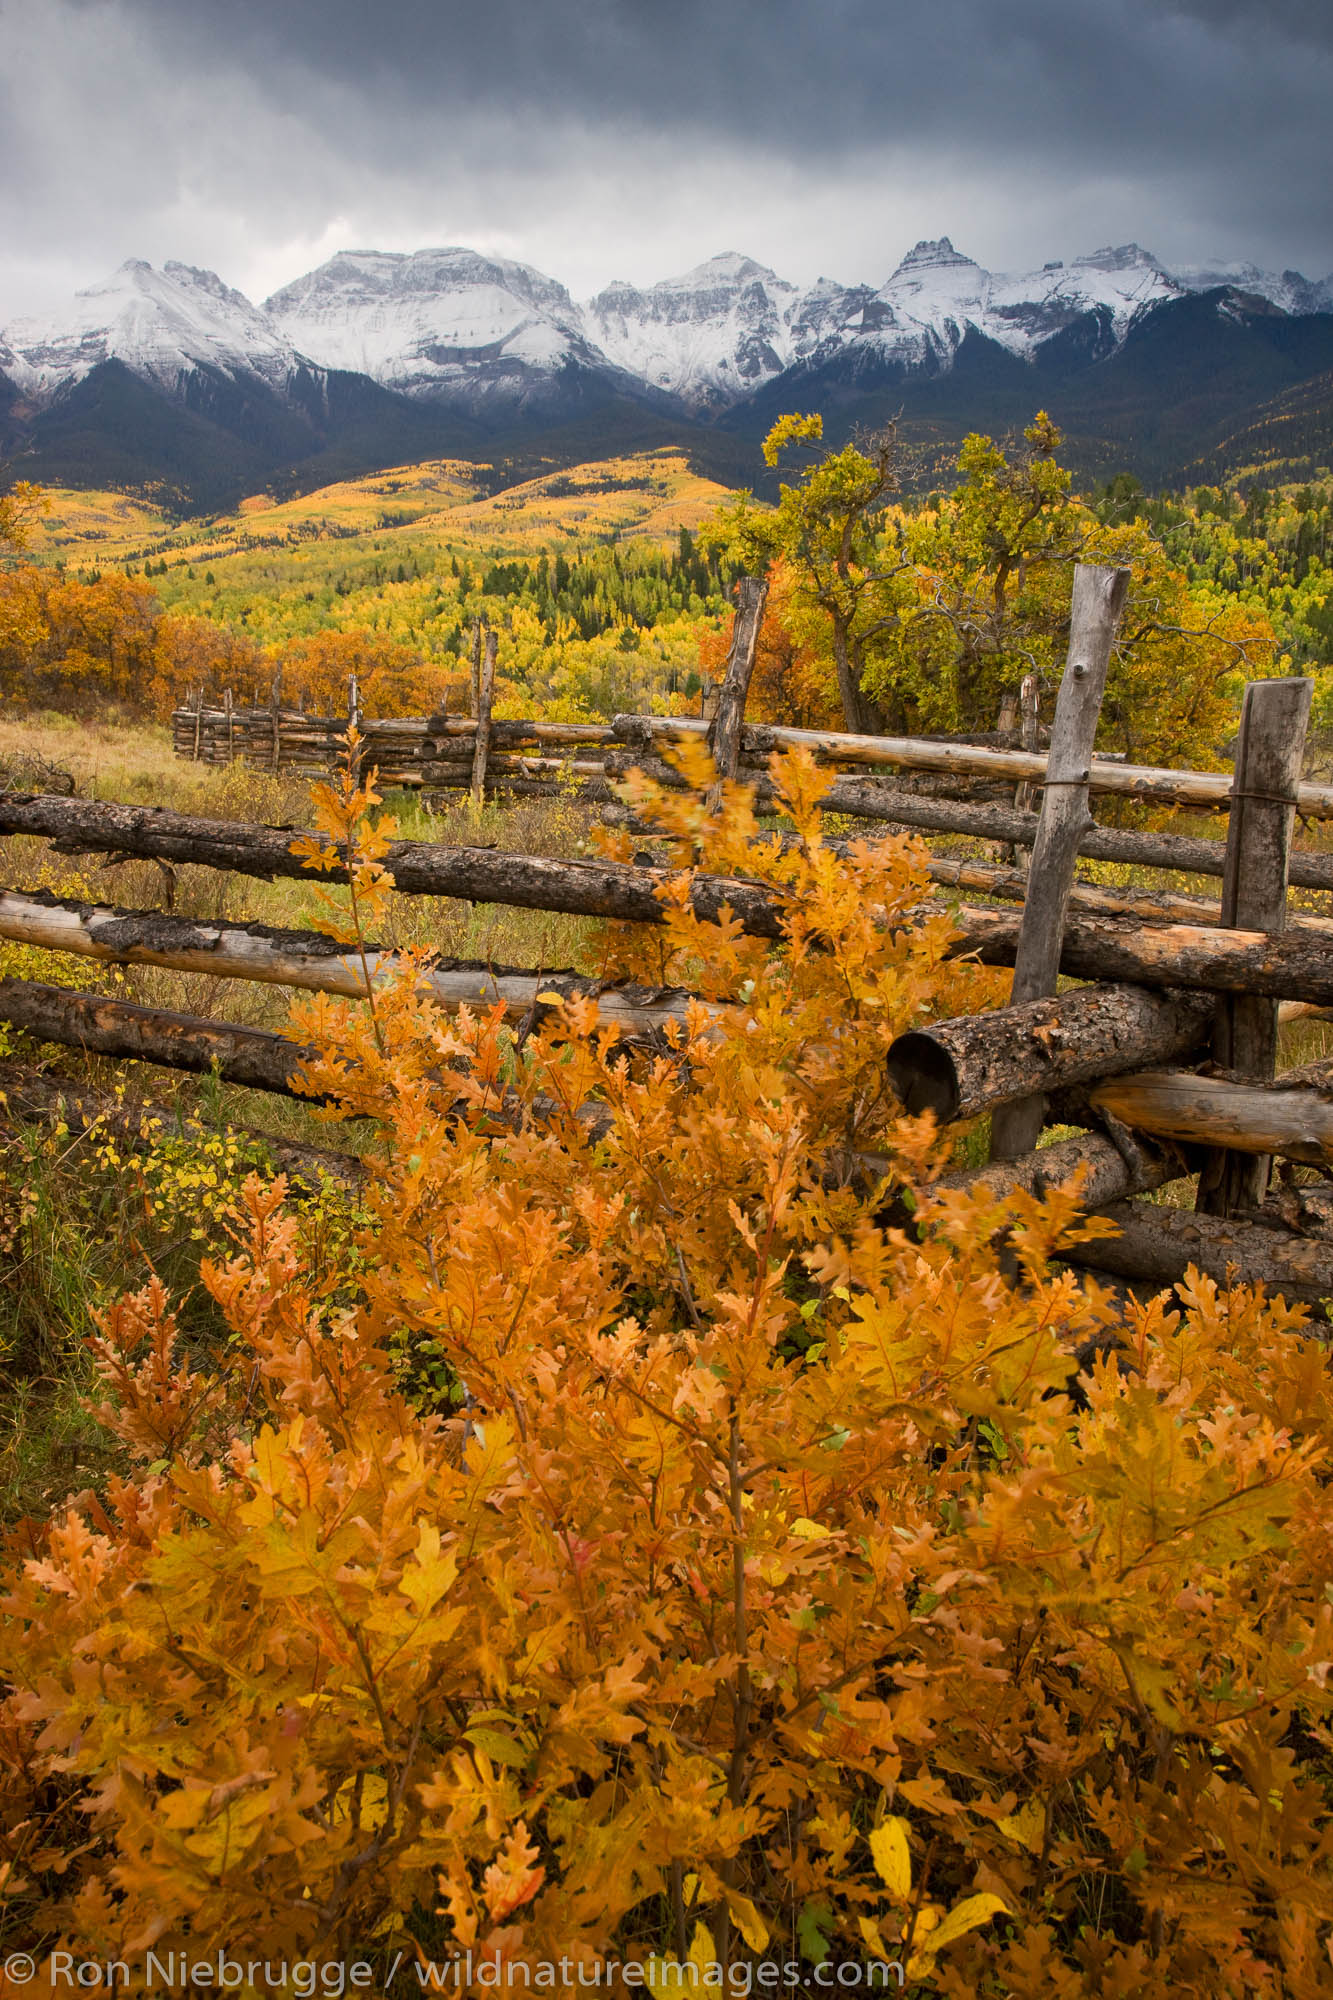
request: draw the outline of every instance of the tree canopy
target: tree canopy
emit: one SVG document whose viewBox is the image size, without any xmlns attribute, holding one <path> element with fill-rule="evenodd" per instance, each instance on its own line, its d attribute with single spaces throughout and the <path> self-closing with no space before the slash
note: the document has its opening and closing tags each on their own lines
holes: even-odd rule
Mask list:
<svg viewBox="0 0 1333 2000">
<path fill-rule="evenodd" d="M 1127 566 L 1133 581 L 1103 710 L 1102 742 L 1140 762 L 1215 764 L 1230 727 L 1239 683 L 1277 665 L 1273 628 L 1262 610 L 1187 577 L 1132 507 L 1094 509 L 1072 493 L 1070 475 L 1057 461 L 1062 436 L 1046 414 L 1039 413 L 1015 450 L 977 433 L 968 437 L 958 458 L 959 481 L 951 493 L 913 511 L 895 501 L 894 439 L 891 430 L 820 454 L 821 419 L 786 416 L 771 430 L 764 454 L 774 464 L 795 444 L 812 452 L 794 483 L 783 484 L 777 508 L 763 510 L 749 493 L 721 511 L 709 535 L 713 546 L 754 567 L 777 564 L 790 585 L 779 599 L 789 635 L 804 648 L 804 706 L 821 655 L 846 728 L 901 733 L 993 729 L 1003 698 L 1033 674 L 1048 713 L 1064 666 L 1074 565 L 1080 561 Z"/>
</svg>

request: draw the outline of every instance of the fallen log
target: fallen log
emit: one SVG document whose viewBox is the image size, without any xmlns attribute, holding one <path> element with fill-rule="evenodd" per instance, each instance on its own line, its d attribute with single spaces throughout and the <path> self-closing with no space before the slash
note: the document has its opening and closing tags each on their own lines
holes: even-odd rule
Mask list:
<svg viewBox="0 0 1333 2000">
<path fill-rule="evenodd" d="M 838 780 L 824 802 L 825 809 L 888 822 L 912 831 L 954 834 L 1031 848 L 1039 816 L 1007 807 L 929 800 L 853 780 Z M 1225 842 L 1167 833 L 1152 834 L 1093 825 L 1079 836 L 1079 857 L 1153 869 L 1221 877 L 1224 869 Z M 1333 855 L 1296 852 L 1292 854 L 1288 881 L 1293 887 L 1333 890 Z"/>
<path fill-rule="evenodd" d="M 1088 1132 L 1014 1159 L 993 1162 L 982 1168 L 956 1169 L 941 1177 L 932 1187 L 946 1191 L 980 1190 L 998 1200 L 1018 1191 L 1040 1197 L 1052 1188 L 1066 1185 L 1077 1175 L 1082 1175 L 1081 1200 L 1086 1211 L 1095 1211 L 1130 1194 L 1148 1192 L 1181 1177 L 1188 1169 L 1170 1149 L 1145 1144 L 1121 1151 L 1104 1133 Z"/>
<path fill-rule="evenodd" d="M 577 724 L 541 722 L 519 719 L 493 719 L 491 727 L 493 745 L 515 745 L 530 741 L 540 744 L 599 745 L 612 746 L 615 740 L 609 724 Z M 450 738 L 468 740 L 475 736 L 476 722 L 474 718 L 459 716 L 433 717 L 412 726 L 430 739 Z M 378 721 L 366 725 L 372 732 L 386 726 Z"/>
<path fill-rule="evenodd" d="M 294 1085 L 310 1053 L 290 1039 L 267 1029 L 225 1023 L 46 984 L 0 978 L 0 1020 L 42 1040 L 113 1058 L 152 1062 L 198 1075 L 215 1071 L 227 1083 L 289 1096 L 310 1097 Z"/>
<path fill-rule="evenodd" d="M 1319 1166 L 1333 1165 L 1333 1066 L 1319 1064 L 1304 1072 L 1289 1072 L 1270 1084 L 1247 1083 L 1177 1071 L 1161 1071 L 1112 1077 L 1090 1092 L 1088 1100 L 1095 1111 L 1110 1115 L 1133 1129 L 1169 1139 L 1250 1155 L 1276 1155 Z"/>
<path fill-rule="evenodd" d="M 1221 925 L 1221 904 L 1210 899 L 1172 892 L 1111 889 L 1076 880 L 1070 892 L 1071 907 L 1092 914 L 1133 917 L 1145 923 L 1179 922 L 1214 927 Z M 940 886 L 952 886 L 1006 901 L 1024 902 L 1029 877 L 1024 870 L 966 860 L 935 858 L 928 865 L 929 880 Z M 1288 913 L 1287 923 L 1333 936 L 1333 919 L 1293 912 Z"/>
<path fill-rule="evenodd" d="M 366 974 L 374 982 L 396 975 L 403 966 L 398 954 L 370 945 L 365 956 L 317 933 L 262 926 L 217 923 L 64 900 L 47 895 L 0 891 L 0 936 L 107 962 L 149 965 L 366 999 Z M 692 1010 L 723 1011 L 679 989 L 607 983 L 565 971 L 545 972 L 444 960 L 427 967 L 421 985 L 444 1009 L 503 1007 L 506 1020 L 538 1022 L 556 999 L 585 998 L 596 1005 L 599 1022 L 619 1027 L 627 1036 L 640 1039 L 657 1035 L 670 1023 L 684 1025 Z"/>
<path fill-rule="evenodd" d="M 107 852 L 202 865 L 263 878 L 345 881 L 347 871 L 330 842 L 328 866 L 310 870 L 290 851 L 297 830 L 202 818 L 157 808 L 39 796 L 0 794 L 0 834 L 33 834 L 49 840 L 62 853 Z M 672 878 L 671 870 L 636 868 L 611 861 L 565 860 L 424 842 L 391 842 L 382 863 L 400 891 L 637 922 L 661 922 L 664 914 L 656 892 Z M 698 917 L 715 922 L 727 905 L 750 935 L 780 937 L 781 893 L 762 884 L 724 877 L 697 876 L 691 901 Z"/>
<path fill-rule="evenodd" d="M 792 746 L 802 746 L 831 761 L 970 775 L 1042 785 L 1048 761 L 1042 753 L 982 748 L 957 743 L 788 728 L 771 725 L 748 725 L 742 735 L 742 751 L 754 757 Z M 1090 791 L 1210 809 L 1227 810 L 1232 790 L 1232 774 L 1165 769 L 1117 763 L 1093 757 L 1089 769 Z M 695 718 L 617 715 L 611 724 L 618 741 L 646 744 L 706 733 L 707 724 Z M 1298 787 L 1297 810 L 1304 817 L 1333 818 L 1333 787 L 1306 784 Z"/>
<path fill-rule="evenodd" d="M 1103 1207 L 1101 1213 L 1119 1227 L 1119 1236 L 1071 1246 L 1061 1253 L 1065 1261 L 1130 1281 L 1145 1282 L 1159 1288 L 1180 1284 L 1191 1265 L 1222 1286 L 1259 1285 L 1288 1299 L 1317 1303 L 1333 1298 L 1333 1237 L 1289 1235 L 1271 1226 L 1123 1199 Z"/>
<path fill-rule="evenodd" d="M 1333 1006 L 1333 956 L 1322 933 L 1293 929 L 1280 934 L 1218 930 L 1180 924 L 1142 925 L 1126 919 L 1079 917 L 1068 920 L 1060 961 L 1062 975 L 1089 980 L 1226 993 L 1246 993 Z M 963 905 L 950 913 L 960 934 L 952 955 L 975 952 L 982 963 L 1012 965 L 1018 930 L 1018 917 L 1010 911 Z"/>
<path fill-rule="evenodd" d="M 823 809 L 883 822 L 906 831 L 964 836 L 1029 849 L 1034 841 L 1039 815 L 1005 806 L 929 798 L 861 780 L 838 779 L 822 802 Z M 1159 870 L 1221 877 L 1224 870 L 1225 842 L 1167 833 L 1151 834 L 1092 825 L 1079 837 L 1079 857 Z M 1293 887 L 1333 890 L 1333 855 L 1292 852 L 1288 881 Z M 661 759 L 649 759 L 648 774 L 683 790 L 685 781 Z M 614 779 L 636 767 L 632 754 L 606 758 L 607 777 Z M 762 784 L 758 803 L 770 807 L 776 798 L 771 785 Z M 1020 882 L 1026 880 L 1022 870 L 1004 871 Z"/>
<path fill-rule="evenodd" d="M 1179 925 L 1145 926 L 1123 919 L 1077 917 L 1067 924 L 1059 971 L 1067 976 L 1120 983 L 1260 994 L 1333 1006 L 1333 958 L 1318 934 L 1295 929 L 1280 936 Z M 264 878 L 345 880 L 345 870 L 330 842 L 328 866 L 308 871 L 290 851 L 294 830 L 196 818 L 161 809 L 42 796 L 0 795 L 0 833 L 38 834 L 64 852 L 102 851 L 205 865 Z M 639 922 L 662 923 L 665 913 L 657 892 L 672 879 L 672 870 L 604 861 L 564 860 L 402 840 L 390 844 L 383 863 L 400 891 Z M 748 879 L 695 875 L 690 904 L 701 920 L 716 921 L 728 906 L 746 934 L 774 939 L 782 937 L 782 891 Z M 963 905 L 950 913 L 958 932 L 952 955 L 975 954 L 987 964 L 1012 966 L 1020 919 L 1010 911 Z"/>
<path fill-rule="evenodd" d="M 1152 991 L 1136 986 L 1095 985 L 985 1013 L 931 1024 L 899 1036 L 888 1050 L 888 1079 L 907 1112 L 932 1111 L 940 1124 L 970 1118 L 1037 1093 L 1182 1056 L 1206 1043 L 1218 1005 L 1212 994 Z"/>
<path fill-rule="evenodd" d="M 924 802 L 932 809 L 946 811 L 955 804 L 962 810 L 989 810 L 985 802 L 1007 798 L 1011 788 L 1003 783 L 975 778 L 964 774 L 898 774 L 892 797 L 896 802 Z M 623 748 L 606 754 L 603 767 L 609 781 L 622 781 L 637 771 L 670 790 L 690 790 L 687 781 L 671 763 L 642 748 Z M 854 813 L 864 817 L 893 817 L 880 811 L 880 788 L 870 781 L 836 778 L 821 802 L 821 810 Z M 768 772 L 768 758 L 740 758 L 735 776 L 753 791 L 756 807 L 762 811 L 781 811 L 781 801 Z"/>
</svg>

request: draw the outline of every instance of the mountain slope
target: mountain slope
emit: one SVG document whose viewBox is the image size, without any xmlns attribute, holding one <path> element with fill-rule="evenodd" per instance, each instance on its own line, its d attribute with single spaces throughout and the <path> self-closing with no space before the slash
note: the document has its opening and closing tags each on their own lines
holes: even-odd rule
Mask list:
<svg viewBox="0 0 1333 2000">
<path fill-rule="evenodd" d="M 268 299 L 264 310 L 286 339 L 321 365 L 365 374 L 382 385 L 420 401 L 450 402 L 481 418 L 502 421 L 517 412 L 534 417 L 566 414 L 570 404 L 636 393 L 645 385 L 610 362 L 584 332 L 582 314 L 563 287 L 526 265 L 457 248 L 404 253 L 345 252 Z"/>
<path fill-rule="evenodd" d="M 823 280 L 802 289 L 750 258 L 729 252 L 648 288 L 613 283 L 584 305 L 534 267 L 456 247 L 405 253 L 343 252 L 257 307 L 207 270 L 132 261 L 58 310 L 0 331 L 0 454 L 29 477 L 164 489 L 182 506 L 221 505 L 261 485 L 285 492 L 434 454 L 493 462 L 495 483 L 615 452 L 682 446 L 701 469 L 734 482 L 763 481 L 754 446 L 777 415 L 794 408 L 822 409 L 833 437 L 901 415 L 907 476 L 933 482 L 968 429 L 1009 432 L 1045 405 L 1069 433 L 1073 463 L 1085 478 L 1128 468 L 1150 484 L 1177 482 L 1279 416 L 1285 458 L 1319 456 L 1333 356 L 1333 281 L 1242 267 L 1171 272 L 1134 243 L 1013 276 L 991 273 L 941 239 L 918 242 L 879 288 Z"/>
</svg>

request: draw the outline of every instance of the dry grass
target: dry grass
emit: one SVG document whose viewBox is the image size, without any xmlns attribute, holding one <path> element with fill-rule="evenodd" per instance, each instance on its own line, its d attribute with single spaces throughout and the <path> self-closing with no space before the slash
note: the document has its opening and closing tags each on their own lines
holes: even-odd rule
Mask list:
<svg viewBox="0 0 1333 2000">
<path fill-rule="evenodd" d="M 308 781 L 231 766 L 195 765 L 173 757 L 165 729 L 108 720 L 84 724 L 53 715 L 0 724 L 0 772 L 9 758 L 42 759 L 71 773 L 80 795 L 162 806 L 215 818 L 301 827 L 314 823 Z M 151 861 L 57 856 L 38 838 L 0 840 L 0 884 L 216 921 L 251 922 L 308 929 L 319 908 L 319 890 L 297 878 L 270 882 L 193 865 L 168 869 Z M 425 947 L 446 956 L 536 967 L 589 966 L 595 927 L 584 920 L 543 912 L 394 894 L 377 940 L 394 948 Z M 281 1030 L 289 1015 L 286 989 L 145 966 L 114 967 L 0 942 L 0 973 L 110 992 L 144 1005 Z M 467 800 L 430 814 L 412 794 L 396 793 L 384 801 L 402 837 L 491 846 L 504 851 L 573 856 L 586 840 L 590 814 L 574 803 L 526 800 L 510 805 L 488 804 L 476 815 Z M 256 1092 L 224 1089 L 211 1108 L 278 1136 L 320 1140 L 306 1108 Z M 47 1050 L 42 1060 L 104 1086 L 114 1067 Z M 191 1107 L 199 1098 L 199 1084 L 172 1077 L 169 1096 Z M 160 1097 L 164 1075 L 144 1067 L 138 1086 Z"/>
</svg>

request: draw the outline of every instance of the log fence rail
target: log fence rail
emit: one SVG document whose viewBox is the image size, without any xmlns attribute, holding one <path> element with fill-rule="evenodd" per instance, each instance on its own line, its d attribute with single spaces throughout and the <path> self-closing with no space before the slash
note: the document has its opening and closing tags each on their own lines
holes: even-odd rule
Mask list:
<svg viewBox="0 0 1333 2000">
<path fill-rule="evenodd" d="M 944 1126 L 990 1114 L 1009 1157 L 952 1177 L 995 1193 L 1051 1185 L 1083 1169 L 1085 1203 L 1122 1223 L 1120 1239 L 1082 1246 L 1080 1260 L 1157 1284 L 1178 1281 L 1191 1260 L 1214 1276 L 1261 1280 L 1310 1301 L 1333 1298 L 1333 1220 L 1283 1166 L 1282 1184 L 1265 1197 L 1269 1158 L 1333 1171 L 1333 1069 L 1274 1078 L 1271 1061 L 1278 1010 L 1333 1010 L 1333 925 L 1287 911 L 1286 887 L 1333 889 L 1333 855 L 1291 851 L 1292 821 L 1333 818 L 1333 789 L 1296 779 L 1309 684 L 1270 683 L 1250 689 L 1237 775 L 1137 767 L 1088 755 L 1118 600 L 1115 572 L 1079 570 L 1089 629 L 1075 625 L 1068 722 L 1057 719 L 1050 752 L 985 743 L 876 738 L 744 724 L 743 709 L 763 596 L 752 589 L 738 616 L 721 707 L 713 721 L 622 715 L 606 726 L 490 718 L 495 635 L 477 628 L 473 651 L 478 722 L 471 717 L 363 718 L 361 760 L 382 782 L 470 793 L 548 790 L 561 775 L 614 807 L 616 778 L 635 764 L 655 770 L 671 740 L 707 733 L 723 768 L 771 793 L 766 760 L 785 744 L 802 742 L 837 770 L 829 807 L 924 832 L 959 832 L 1034 853 L 1030 871 L 938 857 L 930 865 L 936 885 L 1014 902 L 951 905 L 956 951 L 995 965 L 1030 964 L 1013 1002 L 989 1014 L 915 1028 L 892 1046 L 887 1080 L 909 1111 L 931 1111 Z M 84 904 L 15 889 L 0 891 L 0 936 L 82 956 L 358 996 L 365 980 L 359 956 L 315 934 Z M 289 1094 L 304 1053 L 284 1036 L 11 978 L 0 982 L 0 1019 L 50 1040 Z M 311 872 L 291 855 L 292 830 L 61 797 L 0 794 L 0 835 L 39 837 L 60 851 L 203 865 L 251 876 L 338 880 L 345 871 L 331 844 L 326 869 Z M 662 922 L 663 867 L 509 854 L 436 842 L 396 841 L 383 861 L 398 891 L 646 923 Z M 423 977 L 441 1007 L 502 1005 L 510 1021 L 532 1021 L 557 995 L 584 995 L 633 1038 L 654 1040 L 698 1004 L 692 996 L 550 972 L 438 961 Z M 324 775 L 336 762 L 348 717 L 313 717 L 280 702 L 265 710 L 195 703 L 172 718 L 178 754 Z M 1227 843 L 1095 826 L 1086 809 L 1090 794 L 1165 802 L 1230 816 Z M 701 921 L 731 915 L 750 936 L 782 937 L 783 892 L 759 880 L 694 873 L 689 894 Z M 1094 889 L 1072 879 L 1077 855 L 1221 877 L 1222 901 Z M 1218 1193 L 1187 1218 L 1141 1198 L 1203 1166 Z M 1041 811 L 976 798 L 976 786 L 1033 786 Z M 1075 1124 L 1079 1136 L 1037 1146 L 1043 1114 Z M 371 950 L 372 976 L 394 968 L 394 953 Z M 1088 984 L 1056 993 L 1056 974 Z"/>
</svg>

